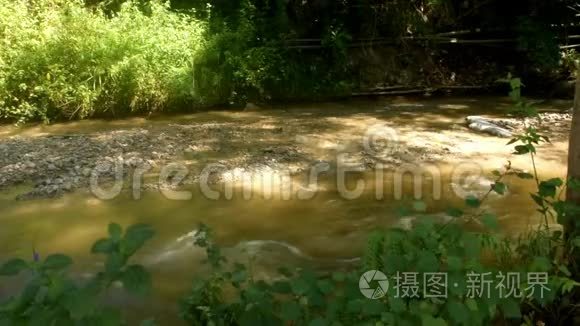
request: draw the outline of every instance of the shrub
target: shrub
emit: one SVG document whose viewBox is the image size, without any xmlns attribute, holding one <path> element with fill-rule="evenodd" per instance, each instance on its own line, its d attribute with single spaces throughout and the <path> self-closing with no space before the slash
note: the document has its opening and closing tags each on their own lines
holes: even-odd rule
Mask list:
<svg viewBox="0 0 580 326">
<path fill-rule="evenodd" d="M 192 67 L 196 53 L 204 44 L 205 25 L 188 15 L 171 12 L 167 3 L 152 1 L 146 11 L 136 2 L 131 1 L 123 4 L 118 12 L 109 17 L 99 8 L 91 10 L 84 7 L 82 1 L 38 0 L 31 6 L 29 1 L 0 0 L 0 38 L 2 42 L 0 54 L 0 118 L 19 121 L 82 118 L 107 115 L 116 116 L 136 112 L 152 112 L 174 108 L 197 102 L 193 86 Z"/>
<path fill-rule="evenodd" d="M 306 270 L 279 269 L 280 274 L 271 281 L 257 280 L 253 277 L 251 266 L 235 260 L 227 264 L 218 247 L 211 240 L 211 232 L 202 224 L 196 237 L 196 244 L 206 249 L 213 272 L 209 277 L 196 280 L 190 292 L 183 300 L 181 316 L 190 325 L 481 325 L 522 323 L 528 325 L 544 322 L 550 324 L 574 319 L 574 309 L 562 302 L 573 301 L 574 291 L 580 284 L 574 280 L 568 267 L 570 258 L 560 234 L 539 231 L 523 236 L 515 241 L 495 233 L 465 231 L 460 222 L 460 212 L 453 223 L 438 225 L 426 215 L 412 230 L 390 230 L 377 232 L 371 236 L 364 260 L 358 267 L 329 274 Z M 364 298 L 359 289 L 361 275 L 370 270 L 379 270 L 388 275 L 390 286 L 388 292 L 374 300 Z M 445 296 L 423 297 L 426 273 L 441 273 L 446 275 L 446 290 L 439 288 L 440 294 L 448 291 Z M 491 214 L 481 215 L 476 206 L 463 217 L 469 219 L 478 218 L 491 231 L 496 231 L 497 219 Z M 528 276 L 545 275 L 545 290 L 540 290 Z M 481 274 L 491 283 L 489 295 L 485 293 L 485 283 L 477 283 Z M 507 273 L 519 275 L 514 284 L 506 283 Z M 404 274 L 418 277 L 405 287 Z M 404 294 L 412 293 L 411 287 L 417 287 L 417 296 Z M 505 294 L 513 288 L 517 295 L 510 296 Z M 466 204 L 474 206 L 472 198 Z M 503 291 L 495 287 L 502 283 Z"/>
<path fill-rule="evenodd" d="M 115 117 L 133 114 L 147 114 L 160 111 L 178 110 L 218 104 L 243 104 L 248 101 L 312 97 L 344 90 L 345 67 L 318 57 L 310 58 L 311 64 L 305 64 L 302 54 L 293 55 L 286 51 L 279 40 L 265 40 L 256 27 L 262 17 L 250 1 L 242 1 L 234 19 L 214 15 L 212 7 L 196 12 L 179 12 L 169 9 L 169 2 L 151 1 L 145 7 L 141 1 L 125 1 L 114 12 L 105 4 L 88 9 L 81 1 L 48 0 L 26 1 L 0 0 L 0 119 L 21 122 L 37 120 L 81 119 L 91 117 Z M 328 49 L 330 55 L 342 49 Z M 206 22 L 195 17 L 203 17 Z"/>
<path fill-rule="evenodd" d="M 148 294 L 151 289 L 151 277 L 142 265 L 134 264 L 129 265 L 130 259 L 155 233 L 148 225 L 138 224 L 128 227 L 124 232 L 120 225 L 112 223 L 108 229 L 109 237 L 96 241 L 91 250 L 92 253 L 105 255 L 104 270 L 96 273 L 84 283 L 68 276 L 66 271 L 72 263 L 72 258 L 61 254 L 48 255 L 43 261 L 38 253 L 34 252 L 32 260 L 12 259 L 0 266 L 0 276 L 12 276 L 22 273 L 28 274 L 28 280 L 20 294 L 0 304 L 0 325 L 123 325 L 120 310 L 101 303 L 102 295 L 115 283 L 119 281 L 128 292 L 141 295 Z M 151 325 L 150 321 L 142 325 Z"/>
</svg>

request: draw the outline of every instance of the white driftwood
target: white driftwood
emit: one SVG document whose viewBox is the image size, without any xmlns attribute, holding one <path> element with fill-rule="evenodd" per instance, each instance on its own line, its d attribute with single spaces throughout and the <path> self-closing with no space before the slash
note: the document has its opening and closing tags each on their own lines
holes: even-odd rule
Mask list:
<svg viewBox="0 0 580 326">
<path fill-rule="evenodd" d="M 495 136 L 508 138 L 512 137 L 512 133 L 507 129 L 497 124 L 492 120 L 488 119 L 478 116 L 467 116 L 466 120 L 470 129 L 490 134 Z"/>
</svg>

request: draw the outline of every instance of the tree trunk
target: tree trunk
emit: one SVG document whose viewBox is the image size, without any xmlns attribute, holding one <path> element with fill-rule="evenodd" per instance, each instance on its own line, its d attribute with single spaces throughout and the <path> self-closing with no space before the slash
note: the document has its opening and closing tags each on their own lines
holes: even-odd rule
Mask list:
<svg viewBox="0 0 580 326">
<path fill-rule="evenodd" d="M 572 126 L 570 136 L 568 163 L 568 178 L 574 178 L 580 180 L 580 68 L 577 73 L 577 78 L 575 90 L 575 97 L 574 101 Z M 569 188 L 567 190 L 567 200 L 580 205 L 580 191 Z M 565 226 L 565 234 L 571 236 L 575 230 L 575 219 L 580 218 L 579 216 L 570 216 Z"/>
</svg>

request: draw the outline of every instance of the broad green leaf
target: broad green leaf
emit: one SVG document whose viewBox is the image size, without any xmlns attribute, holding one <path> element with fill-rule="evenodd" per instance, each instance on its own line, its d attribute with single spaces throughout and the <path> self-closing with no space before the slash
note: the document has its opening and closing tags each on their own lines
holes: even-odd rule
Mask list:
<svg viewBox="0 0 580 326">
<path fill-rule="evenodd" d="M 113 275 L 120 271 L 121 267 L 125 264 L 125 260 L 122 255 L 116 252 L 113 253 L 107 256 L 107 258 L 105 262 L 105 270 L 109 275 Z"/>
<path fill-rule="evenodd" d="M 97 307 L 96 301 L 96 297 L 91 293 L 82 289 L 77 291 L 73 291 L 67 292 L 62 300 L 63 307 L 68 310 L 72 317 L 76 319 L 80 319 L 86 316 L 92 315 Z"/>
<path fill-rule="evenodd" d="M 142 265 L 131 265 L 126 268 L 122 273 L 121 280 L 125 289 L 129 292 L 140 295 L 144 295 L 150 292 L 151 288 L 151 278 L 149 274 Z"/>
<path fill-rule="evenodd" d="M 518 89 L 522 87 L 522 83 L 520 78 L 512 78 L 510 81 L 510 87 L 513 89 Z"/>
<path fill-rule="evenodd" d="M 526 172 L 520 172 L 516 173 L 517 177 L 521 179 L 532 179 L 535 177 L 531 174 Z"/>
<path fill-rule="evenodd" d="M 539 196 L 544 197 L 550 197 L 554 198 L 556 194 L 557 188 L 556 186 L 552 184 L 545 181 L 544 181 L 540 183 L 538 192 Z"/>
<path fill-rule="evenodd" d="M 38 293 L 43 285 L 41 280 L 39 279 L 33 279 L 26 285 L 22 293 L 21 292 L 20 301 L 23 303 L 27 303 L 31 302 L 37 298 L 38 294 Z"/>
<path fill-rule="evenodd" d="M 28 269 L 29 267 L 27 262 L 21 259 L 11 259 L 3 264 L 0 268 L 0 276 L 13 276 L 18 274 L 22 271 Z"/>
<path fill-rule="evenodd" d="M 504 183 L 497 181 L 499 182 L 495 182 L 492 186 L 492 190 L 501 195 L 504 195 L 507 188 L 507 187 Z"/>
<path fill-rule="evenodd" d="M 108 227 L 108 231 L 109 235 L 113 240 L 117 240 L 121 239 L 122 233 L 122 228 L 119 224 L 115 223 L 111 223 Z"/>
<path fill-rule="evenodd" d="M 454 208 L 449 208 L 447 211 L 447 215 L 458 218 L 462 216 L 463 216 L 464 212 L 460 209 Z"/>
<path fill-rule="evenodd" d="M 541 197 L 535 194 L 530 194 L 530 195 L 534 201 L 538 206 L 542 206 L 544 203 L 544 199 Z"/>
<path fill-rule="evenodd" d="M 515 146 L 515 150 L 514 154 L 518 155 L 522 155 L 530 153 L 531 151 L 530 147 L 527 145 L 519 145 Z"/>
<path fill-rule="evenodd" d="M 76 289 L 62 277 L 52 277 L 50 284 L 48 286 L 47 293 L 47 297 L 51 300 L 55 300 L 59 298 L 64 292 L 67 289 Z"/>
<path fill-rule="evenodd" d="M 553 178 L 543 182 L 545 183 L 545 184 L 557 187 L 561 187 L 564 183 L 562 179 L 560 178 Z"/>
<path fill-rule="evenodd" d="M 72 260 L 71 258 L 65 255 L 59 254 L 55 254 L 48 256 L 45 260 L 42 266 L 44 269 L 51 270 L 61 270 L 66 268 L 71 265 L 73 261 Z"/>
<path fill-rule="evenodd" d="M 115 249 L 115 242 L 111 239 L 106 238 L 108 239 L 100 239 L 96 241 L 93 245 L 91 249 L 91 253 L 99 253 L 108 254 L 112 253 Z"/>
<path fill-rule="evenodd" d="M 129 227 L 126 232 L 123 243 L 126 254 L 130 256 L 143 246 L 146 241 L 153 237 L 154 231 L 149 225 L 141 224 L 137 224 Z"/>
</svg>

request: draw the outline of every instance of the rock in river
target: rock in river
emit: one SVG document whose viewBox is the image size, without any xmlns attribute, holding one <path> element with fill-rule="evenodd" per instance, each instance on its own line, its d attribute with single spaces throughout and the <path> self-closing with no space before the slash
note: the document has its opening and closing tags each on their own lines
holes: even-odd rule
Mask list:
<svg viewBox="0 0 580 326">
<path fill-rule="evenodd" d="M 497 124 L 493 120 L 477 116 L 469 116 L 465 119 L 470 129 L 490 134 L 499 137 L 503 137 L 507 138 L 512 137 L 512 133 L 507 129 Z"/>
</svg>

